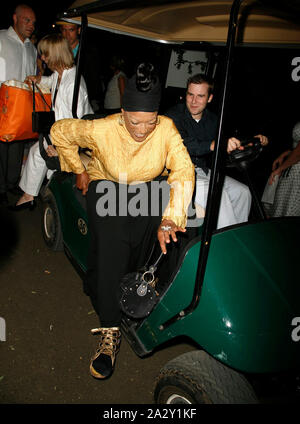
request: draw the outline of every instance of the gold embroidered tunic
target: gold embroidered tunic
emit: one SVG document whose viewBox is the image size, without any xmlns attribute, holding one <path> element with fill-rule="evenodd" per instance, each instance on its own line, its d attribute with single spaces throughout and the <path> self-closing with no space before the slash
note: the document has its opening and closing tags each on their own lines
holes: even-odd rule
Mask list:
<svg viewBox="0 0 300 424">
<path fill-rule="evenodd" d="M 186 212 L 190 202 L 194 188 L 194 167 L 181 137 L 171 119 L 164 116 L 159 116 L 157 125 L 144 141 L 138 142 L 131 137 L 118 113 L 101 119 L 92 120 L 66 119 L 58 121 L 52 126 L 51 133 L 52 142 L 56 146 L 60 161 L 62 171 L 80 174 L 86 170 L 78 154 L 78 147 L 91 149 L 92 155 L 87 171 L 91 180 L 109 180 L 120 183 L 133 184 L 150 181 L 164 172 L 165 167 L 168 171 L 168 182 L 170 186 L 170 196 L 169 203 L 164 212 L 162 219 L 170 219 L 177 225 L 184 228 L 187 220 Z"/>
</svg>

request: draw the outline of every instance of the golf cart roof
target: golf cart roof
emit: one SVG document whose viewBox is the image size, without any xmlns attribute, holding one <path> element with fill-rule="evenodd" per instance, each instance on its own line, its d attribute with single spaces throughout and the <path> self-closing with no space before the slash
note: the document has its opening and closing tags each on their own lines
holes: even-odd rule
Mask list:
<svg viewBox="0 0 300 424">
<path fill-rule="evenodd" d="M 145 39 L 171 43 L 181 43 L 194 41 L 221 45 L 226 43 L 230 11 L 233 0 L 201 0 L 187 1 L 149 0 L 145 1 L 141 0 L 132 1 L 120 0 L 75 0 L 70 9 L 63 13 L 59 18 L 72 22 L 79 23 L 81 14 L 86 12 L 88 19 L 88 26 L 117 33 L 134 36 Z M 300 8 L 296 0 L 246 0 L 242 2 L 237 40 L 237 44 L 292 45 L 300 45 Z"/>
</svg>

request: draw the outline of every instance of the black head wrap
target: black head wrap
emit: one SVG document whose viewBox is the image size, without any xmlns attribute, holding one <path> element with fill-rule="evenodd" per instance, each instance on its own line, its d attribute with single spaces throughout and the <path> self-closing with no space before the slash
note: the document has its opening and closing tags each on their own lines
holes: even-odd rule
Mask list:
<svg viewBox="0 0 300 424">
<path fill-rule="evenodd" d="M 161 87 L 158 78 L 155 74 L 153 65 L 148 63 L 142 63 L 137 68 L 136 73 L 126 84 L 122 100 L 122 107 L 125 111 L 138 112 L 136 111 L 149 112 L 153 112 L 158 111 L 161 97 Z"/>
</svg>

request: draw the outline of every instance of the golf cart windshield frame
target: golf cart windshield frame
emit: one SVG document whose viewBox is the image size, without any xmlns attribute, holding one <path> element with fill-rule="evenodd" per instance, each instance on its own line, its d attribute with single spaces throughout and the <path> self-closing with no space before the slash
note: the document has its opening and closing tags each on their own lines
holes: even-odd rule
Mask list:
<svg viewBox="0 0 300 424">
<path fill-rule="evenodd" d="M 233 0 L 230 13 L 225 51 L 225 71 L 221 87 L 223 87 L 220 98 L 220 106 L 218 120 L 217 134 L 211 167 L 211 173 L 205 217 L 202 228 L 201 245 L 199 256 L 197 272 L 193 296 L 190 305 L 165 322 L 162 327 L 165 328 L 177 320 L 180 319 L 193 312 L 199 302 L 206 269 L 212 236 L 216 228 L 224 178 L 225 166 L 225 160 L 227 153 L 227 145 L 226 140 L 223 135 L 224 114 L 226 105 L 228 100 L 228 93 L 230 76 L 233 59 L 233 52 L 236 42 L 239 19 L 238 19 L 240 7 L 244 0 Z M 77 68 L 72 107 L 73 115 L 77 119 L 77 104 L 81 72 L 84 53 L 84 46 L 86 31 L 88 25 L 87 14 L 94 12 L 110 10 L 110 8 L 121 7 L 140 6 L 146 3 L 142 1 L 136 2 L 129 0 L 103 0 L 93 2 L 75 9 L 70 9 L 59 16 L 59 19 L 71 19 L 75 17 L 81 17 L 81 31 L 79 51 L 79 59 L 77 63 Z M 155 4 L 166 4 L 169 0 L 157 0 Z M 264 5 L 264 1 L 258 1 L 258 3 Z"/>
</svg>

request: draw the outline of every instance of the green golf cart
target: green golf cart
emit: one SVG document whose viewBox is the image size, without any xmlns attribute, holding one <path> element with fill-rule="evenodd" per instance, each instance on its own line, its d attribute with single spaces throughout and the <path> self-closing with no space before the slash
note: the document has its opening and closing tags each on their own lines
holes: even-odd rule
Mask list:
<svg viewBox="0 0 300 424">
<path fill-rule="evenodd" d="M 154 390 L 154 402 L 171 404 L 188 403 L 257 403 L 257 397 L 250 383 L 252 375 L 270 375 L 288 373 L 296 378 L 299 372 L 300 342 L 300 289 L 298 269 L 300 230 L 300 217 L 288 217 L 267 219 L 253 188 L 254 212 L 247 223 L 216 230 L 216 226 L 221 195 L 222 177 L 226 172 L 226 141 L 223 131 L 226 109 L 228 102 L 233 56 L 236 46 L 249 45 L 295 46 L 300 44 L 300 24 L 292 1 L 221 0 L 213 1 L 146 1 L 106 0 L 98 1 L 79 0 L 59 18 L 82 25 L 80 53 L 83 57 L 85 31 L 88 26 L 123 35 L 183 47 L 194 42 L 198 49 L 222 47 L 225 54 L 223 65 L 218 134 L 211 167 L 211 178 L 205 217 L 199 223 L 195 236 L 182 246 L 173 269 L 158 287 L 159 300 L 147 318 L 135 319 L 123 315 L 122 332 L 137 355 L 143 357 L 171 341 L 189 340 L 195 349 L 170 361 L 159 371 Z M 45 188 L 42 229 L 46 244 L 53 250 L 64 250 L 80 273 L 84 274 L 86 269 L 89 233 L 85 199 L 76 188 L 74 175 L 56 172 Z M 234 159 L 238 169 L 241 163 L 247 164 L 257 153 L 246 149 L 245 156 Z M 205 72 L 216 73 L 216 63 L 209 62 Z M 90 153 L 82 151 L 82 160 L 88 162 Z M 76 88 L 72 111 L 76 118 Z M 81 77 L 79 63 L 77 78 Z"/>
</svg>

